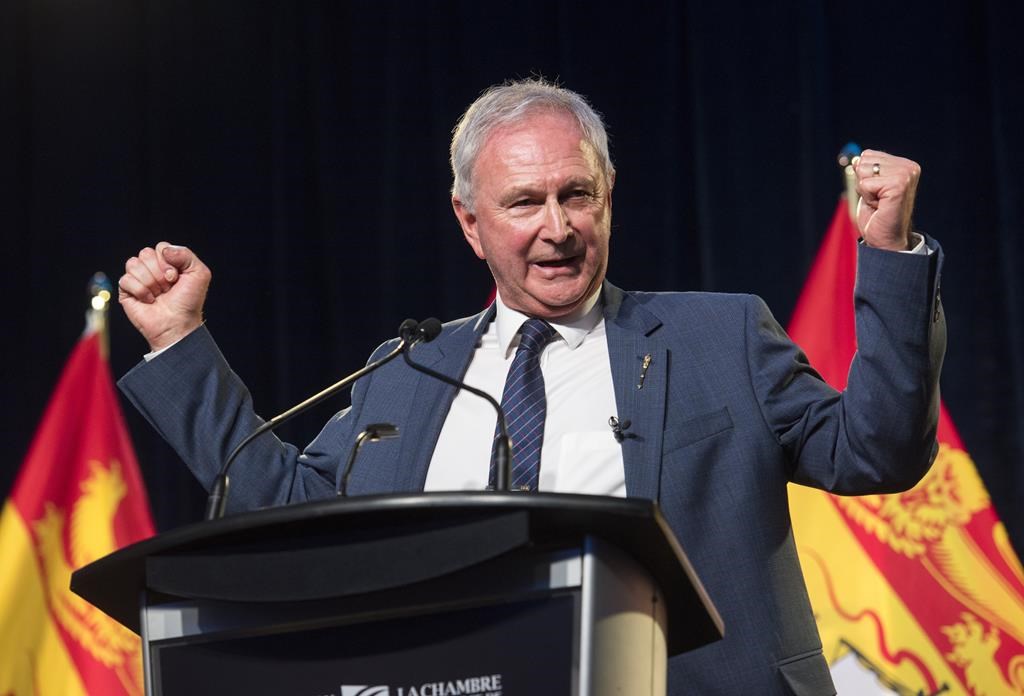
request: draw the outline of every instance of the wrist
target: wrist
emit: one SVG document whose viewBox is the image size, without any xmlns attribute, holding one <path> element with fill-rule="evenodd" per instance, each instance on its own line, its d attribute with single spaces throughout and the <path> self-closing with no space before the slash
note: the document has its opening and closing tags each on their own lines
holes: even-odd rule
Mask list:
<svg viewBox="0 0 1024 696">
<path fill-rule="evenodd" d="M 176 343 L 190 334 L 202 325 L 204 321 L 200 320 L 169 328 L 153 337 L 147 339 L 151 352 L 158 352 L 167 348 Z"/>
<path fill-rule="evenodd" d="M 863 235 L 862 240 L 866 246 L 881 250 L 900 252 L 904 252 L 913 249 L 920 239 L 920 235 L 909 232 L 906 235 L 892 239 L 873 239 Z"/>
</svg>

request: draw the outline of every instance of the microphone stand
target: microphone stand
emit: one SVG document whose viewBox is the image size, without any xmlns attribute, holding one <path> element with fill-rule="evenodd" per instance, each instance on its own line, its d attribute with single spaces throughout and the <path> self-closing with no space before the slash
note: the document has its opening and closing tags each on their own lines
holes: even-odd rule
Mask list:
<svg viewBox="0 0 1024 696">
<path fill-rule="evenodd" d="M 303 411 L 317 404 L 349 386 L 360 378 L 386 364 L 405 352 L 410 343 L 404 335 L 397 346 L 385 356 L 373 362 L 293 407 L 267 421 L 241 441 L 230 454 L 215 479 L 208 498 L 205 515 L 206 520 L 220 519 L 224 514 L 229 485 L 228 471 L 234 460 L 244 447 L 260 435 L 277 427 Z"/>
<path fill-rule="evenodd" d="M 505 415 L 500 405 L 490 394 L 412 361 L 410 354 L 411 345 L 407 345 L 402 352 L 405 361 L 411 368 L 459 389 L 463 389 L 488 401 L 496 411 L 499 434 L 495 441 L 495 491 L 509 491 L 511 482 L 511 443 L 508 435 Z"/>
<path fill-rule="evenodd" d="M 358 436 L 341 477 L 337 491 L 337 495 L 341 497 L 347 497 L 348 481 L 353 470 L 355 461 L 364 442 L 377 442 L 381 440 L 399 437 L 399 429 L 391 423 L 376 423 L 368 425 Z"/>
</svg>

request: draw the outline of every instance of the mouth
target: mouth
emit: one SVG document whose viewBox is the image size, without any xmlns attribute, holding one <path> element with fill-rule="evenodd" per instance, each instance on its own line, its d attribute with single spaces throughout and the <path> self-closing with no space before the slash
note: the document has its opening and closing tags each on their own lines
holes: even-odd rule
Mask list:
<svg viewBox="0 0 1024 696">
<path fill-rule="evenodd" d="M 539 268 L 553 270 L 573 268 L 578 264 L 581 258 L 580 256 L 568 256 L 570 257 L 540 260 L 532 263 Z"/>
</svg>

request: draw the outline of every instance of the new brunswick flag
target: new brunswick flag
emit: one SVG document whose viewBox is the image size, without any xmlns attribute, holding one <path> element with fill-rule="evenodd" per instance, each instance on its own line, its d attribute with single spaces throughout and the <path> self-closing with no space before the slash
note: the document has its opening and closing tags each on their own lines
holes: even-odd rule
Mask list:
<svg viewBox="0 0 1024 696">
<path fill-rule="evenodd" d="M 118 548 L 152 535 L 154 531 L 143 484 L 115 394 L 109 368 L 101 352 L 99 331 L 87 331 L 72 353 L 48 405 L 0 519 L 0 694 L 18 696 L 143 694 L 139 637 L 69 591 L 70 572 Z"/>
<path fill-rule="evenodd" d="M 915 488 L 902 494 L 842 497 L 799 486 L 790 486 L 791 510 L 800 558 L 824 646 L 840 694 L 971 694 L 981 696 L 1024 694 L 1024 573 L 969 456 L 943 405 L 938 425 L 939 453 L 929 473 Z M 856 229 L 841 201 L 801 296 L 788 331 L 823 377 L 836 388 L 843 389 L 855 347 L 852 299 L 856 265 Z"/>
</svg>

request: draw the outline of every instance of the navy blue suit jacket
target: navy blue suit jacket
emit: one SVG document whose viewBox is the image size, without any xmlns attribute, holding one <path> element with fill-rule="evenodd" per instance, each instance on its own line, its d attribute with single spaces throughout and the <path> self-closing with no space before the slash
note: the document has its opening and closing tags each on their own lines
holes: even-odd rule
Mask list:
<svg viewBox="0 0 1024 696">
<path fill-rule="evenodd" d="M 912 486 L 927 470 L 935 451 L 939 374 L 946 334 L 937 292 L 941 252 L 931 241 L 932 256 L 897 254 L 861 247 L 855 299 L 859 347 L 844 394 L 829 388 L 808 365 L 760 299 L 752 296 L 702 293 L 632 293 L 604 284 L 604 315 L 619 418 L 633 422 L 622 446 L 627 495 L 657 500 L 723 618 L 725 639 L 669 661 L 669 692 L 703 694 L 830 694 L 833 690 L 798 563 L 787 505 L 787 483 L 791 481 L 845 494 L 891 492 Z M 333 496 L 338 472 L 358 434 L 368 423 L 398 423 L 403 436 L 364 449 L 348 486 L 353 495 L 422 490 L 434 446 L 456 391 L 395 361 L 355 385 L 351 407 L 334 417 L 304 452 L 270 437 L 258 439 L 234 466 L 229 509 L 239 510 Z M 233 445 L 260 424 L 245 386 L 230 369 L 206 330 L 202 328 L 119 382 L 130 399 L 173 446 L 207 488 Z M 494 310 L 449 323 L 436 341 L 415 348 L 418 360 L 448 375 L 462 376 Z M 637 383 L 644 355 L 652 357 L 642 388 Z M 381 345 L 374 358 L 393 346 Z"/>
</svg>

